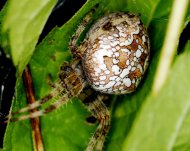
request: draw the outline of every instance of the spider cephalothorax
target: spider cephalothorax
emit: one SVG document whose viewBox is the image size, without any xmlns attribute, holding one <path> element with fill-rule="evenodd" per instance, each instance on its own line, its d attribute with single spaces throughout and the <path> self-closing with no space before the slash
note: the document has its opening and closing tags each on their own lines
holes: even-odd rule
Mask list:
<svg viewBox="0 0 190 151">
<path fill-rule="evenodd" d="M 70 46 L 71 49 L 75 58 L 70 63 L 66 63 L 61 66 L 58 80 L 55 84 L 51 84 L 54 90 L 40 100 L 16 112 L 12 113 L 6 117 L 7 121 L 24 120 L 22 119 L 32 118 L 43 115 L 54 110 L 69 101 L 73 97 L 79 97 L 87 108 L 99 122 L 99 125 L 96 131 L 92 137 L 86 149 L 88 151 L 96 150 L 101 151 L 107 134 L 109 129 L 110 121 L 110 117 L 109 112 L 103 102 L 105 98 L 105 94 L 124 94 L 132 92 L 135 90 L 143 76 L 147 68 L 150 52 L 149 38 L 147 32 L 138 15 L 127 13 L 122 13 L 120 12 L 108 14 L 96 21 L 87 33 L 83 42 L 77 47 L 76 43 L 80 34 L 84 31 L 86 23 L 88 23 L 92 15 L 92 10 L 83 20 L 81 24 L 76 31 L 71 41 Z M 48 101 L 53 98 L 54 96 L 57 101 L 43 109 L 27 115 L 23 115 L 14 119 L 14 115 L 39 107 Z M 91 86 L 94 90 L 88 87 Z"/>
</svg>

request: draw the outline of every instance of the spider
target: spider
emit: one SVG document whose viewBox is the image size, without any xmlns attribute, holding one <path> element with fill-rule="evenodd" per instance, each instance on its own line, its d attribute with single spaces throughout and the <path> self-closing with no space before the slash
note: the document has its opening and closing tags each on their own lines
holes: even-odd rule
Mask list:
<svg viewBox="0 0 190 151">
<path fill-rule="evenodd" d="M 108 94 L 115 94 L 117 95 L 131 93 L 137 88 L 149 64 L 150 47 L 148 34 L 138 15 L 131 13 L 125 13 L 119 12 L 106 14 L 95 22 L 86 34 L 85 38 L 81 44 L 77 46 L 78 39 L 91 19 L 93 14 L 92 9 L 84 18 L 70 41 L 70 47 L 73 54 L 73 60 L 69 63 L 65 63 L 60 67 L 60 71 L 58 75 L 58 80 L 54 83 L 50 83 L 52 91 L 40 100 L 25 107 L 16 112 L 12 112 L 5 118 L 5 122 L 17 121 L 44 115 L 52 111 L 65 104 L 74 97 L 78 97 L 86 107 L 99 122 L 99 124 L 95 132 L 92 136 L 87 146 L 86 151 L 90 151 L 94 150 L 101 151 L 110 127 L 110 113 L 103 101 L 106 99 Z M 54 103 L 43 109 L 34 111 L 28 115 L 23 115 L 17 118 L 14 116 L 24 112 L 32 110 L 46 103 L 53 98 L 57 100 Z"/>
</svg>

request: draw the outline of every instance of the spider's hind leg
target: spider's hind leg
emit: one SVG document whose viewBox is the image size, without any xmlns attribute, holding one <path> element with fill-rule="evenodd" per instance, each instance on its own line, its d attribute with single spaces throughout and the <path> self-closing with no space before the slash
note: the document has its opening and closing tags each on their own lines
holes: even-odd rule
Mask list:
<svg viewBox="0 0 190 151">
<path fill-rule="evenodd" d="M 108 133 L 110 126 L 110 114 L 106 106 L 103 101 L 103 100 L 107 98 L 107 96 L 102 94 L 97 94 L 93 92 L 93 93 L 88 96 L 82 101 L 87 108 L 97 120 L 98 120 L 99 124 L 95 132 L 91 138 L 89 143 L 85 151 L 91 151 L 95 150 L 98 151 L 102 151 L 103 145 L 105 141 L 105 139 Z"/>
</svg>

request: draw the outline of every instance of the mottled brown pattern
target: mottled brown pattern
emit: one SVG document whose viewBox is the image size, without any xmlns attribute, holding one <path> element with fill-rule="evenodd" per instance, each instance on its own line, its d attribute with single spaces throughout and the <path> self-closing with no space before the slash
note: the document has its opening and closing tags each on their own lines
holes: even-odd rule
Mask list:
<svg viewBox="0 0 190 151">
<path fill-rule="evenodd" d="M 136 70 L 129 73 L 128 77 L 131 79 L 137 78 L 141 78 L 142 76 L 142 75 L 141 71 L 137 68 Z"/>
<path fill-rule="evenodd" d="M 136 51 L 138 49 L 138 45 L 140 44 L 136 43 L 136 42 L 135 38 L 132 43 L 133 44 L 128 45 L 127 48 L 128 49 L 132 51 Z"/>
<path fill-rule="evenodd" d="M 112 24 L 109 20 L 107 23 L 103 25 L 102 29 L 108 31 L 112 28 Z"/>
<path fill-rule="evenodd" d="M 124 88 L 128 90 L 128 94 L 129 93 L 133 92 L 136 88 L 136 87 L 133 83 L 130 87 L 124 86 Z"/>
<path fill-rule="evenodd" d="M 141 62 L 140 63 L 143 68 L 144 68 L 145 61 L 147 58 L 147 57 L 149 54 L 142 53 L 140 59 L 141 57 Z"/>
<path fill-rule="evenodd" d="M 127 61 L 129 57 L 127 53 L 125 52 L 123 52 L 120 50 L 118 51 L 120 55 L 119 56 L 117 59 L 119 60 L 118 66 L 122 69 L 126 68 L 127 67 L 126 64 L 126 59 Z"/>
<path fill-rule="evenodd" d="M 139 35 L 134 35 L 134 41 L 136 44 L 137 46 L 138 44 L 142 46 L 142 35 L 141 34 Z M 138 39 L 138 43 L 136 43 L 136 39 Z M 141 33 L 142 33 L 142 32 L 141 31 Z"/>
<path fill-rule="evenodd" d="M 112 65 L 113 67 L 113 62 L 111 57 L 104 56 L 104 63 L 105 63 L 107 68 L 111 71 Z"/>
<path fill-rule="evenodd" d="M 129 55 L 129 59 L 132 60 L 133 60 L 134 56 L 134 52 L 132 51 L 133 52 Z"/>
</svg>

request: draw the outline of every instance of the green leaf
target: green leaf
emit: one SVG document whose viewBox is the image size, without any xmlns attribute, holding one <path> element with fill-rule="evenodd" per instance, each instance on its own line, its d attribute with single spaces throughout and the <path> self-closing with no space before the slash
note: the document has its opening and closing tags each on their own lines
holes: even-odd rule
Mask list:
<svg viewBox="0 0 190 151">
<path fill-rule="evenodd" d="M 116 11 L 120 10 L 121 11 L 128 11 L 138 13 L 141 15 L 141 18 L 144 24 L 148 27 L 150 24 L 152 20 L 156 19 L 162 21 L 167 18 L 171 8 L 171 5 L 173 1 L 169 0 L 168 1 L 158 0 L 150 1 L 152 0 L 143 0 L 145 1 L 139 0 L 126 0 L 128 1 L 121 0 L 118 4 L 118 1 L 113 1 L 109 3 L 108 3 L 110 10 Z"/>
<path fill-rule="evenodd" d="M 137 151 L 135 150 L 144 151 L 151 150 L 158 151 L 162 150 L 163 151 L 169 151 L 173 150 L 178 151 L 188 151 L 190 148 L 190 142 L 189 144 L 190 136 L 190 132 L 189 128 L 190 120 L 189 121 L 190 115 L 190 94 L 188 90 L 190 89 L 189 81 L 190 71 L 190 64 L 189 60 L 190 54 L 190 41 L 185 49 L 185 53 L 180 56 L 176 60 L 173 66 L 168 80 L 165 85 L 157 96 L 158 97 L 150 96 L 148 97 L 145 104 L 144 104 L 142 109 L 139 114 L 138 118 L 136 119 L 135 124 L 131 131 L 129 136 L 126 140 L 124 144 L 123 150 Z"/>
<path fill-rule="evenodd" d="M 18 73 L 21 74 L 26 65 L 29 61 L 32 55 L 40 34 L 48 17 L 51 12 L 52 9 L 55 4 L 56 0 L 48 0 L 50 1 L 44 0 L 20 0 L 19 2 L 14 0 L 9 0 L 8 9 L 4 19 L 2 30 L 4 36 L 6 35 L 7 39 L 7 43 L 5 40 L 4 42 L 5 46 L 7 44 L 9 45 L 3 47 L 9 47 L 5 49 L 11 48 L 10 49 L 10 54 L 12 58 L 14 64 L 18 69 Z"/>
<path fill-rule="evenodd" d="M 137 91 L 131 94 L 111 97 L 109 101 L 112 101 L 110 109 L 112 114 L 111 124 L 111 128 L 107 138 L 104 150 L 111 151 L 118 151 L 122 149 L 123 144 L 128 137 L 129 133 L 134 126 L 142 124 L 146 125 L 149 121 L 137 122 L 134 123 L 137 114 L 141 114 L 140 110 L 142 106 L 146 105 L 146 99 L 150 94 L 154 76 L 158 61 L 160 51 L 163 41 L 171 7 L 173 1 L 157 0 L 153 1 L 147 0 L 142 1 L 138 0 L 120 0 L 120 2 L 113 0 L 102 1 L 100 0 L 89 0 L 72 19 L 60 28 L 57 27 L 52 30 L 39 46 L 37 46 L 34 54 L 30 62 L 31 71 L 35 90 L 36 98 L 40 99 L 51 90 L 47 83 L 47 78 L 50 74 L 54 81 L 56 80 L 60 65 L 64 62 L 71 59 L 71 54 L 68 48 L 69 42 L 72 35 L 75 31 L 78 25 L 87 12 L 98 2 L 101 6 L 97 11 L 98 16 L 106 11 L 123 11 L 125 12 L 130 11 L 140 13 L 141 17 L 149 32 L 151 43 L 151 54 L 150 65 L 146 74 Z M 84 150 L 88 143 L 90 137 L 97 127 L 97 124 L 87 124 L 86 119 L 90 114 L 85 108 L 79 100 L 75 99 L 72 102 L 68 103 L 66 107 L 62 107 L 56 111 L 51 113 L 44 117 L 40 118 L 42 136 L 45 150 L 61 151 L 59 150 L 79 151 Z M 6 133 L 4 141 L 4 150 L 8 151 L 21 150 L 33 150 L 33 146 L 30 122 L 28 120 L 9 124 Z M 27 105 L 25 99 L 24 88 L 21 79 L 18 78 L 16 90 L 16 99 L 13 104 L 13 110 L 15 111 Z M 133 137 L 132 133 L 129 138 L 134 144 L 139 136 L 143 136 L 144 129 L 137 133 Z M 169 92 L 173 95 L 173 87 Z M 155 131 L 153 127 L 151 131 Z M 141 142 L 144 143 L 146 139 Z"/>
<path fill-rule="evenodd" d="M 2 27 L 3 18 L 5 15 L 7 10 L 8 4 L 6 3 L 3 7 L 0 12 L 0 44 L 2 47 L 2 43 L 3 39 L 1 35 L 2 35 L 2 29 L 1 31 Z"/>
</svg>

